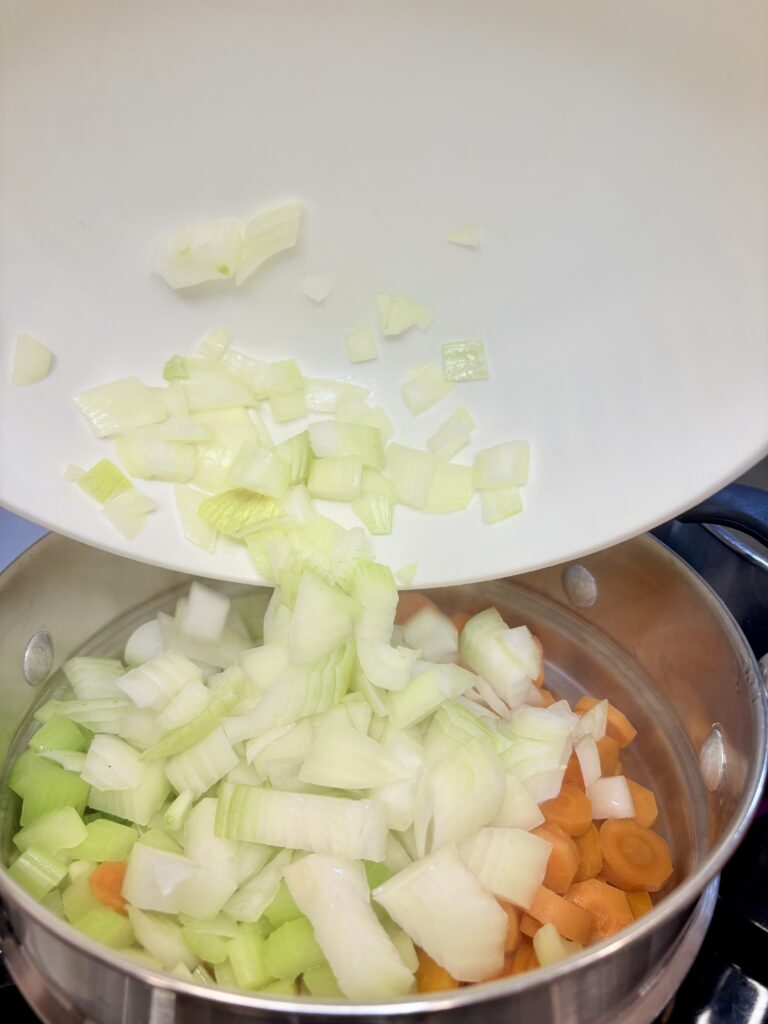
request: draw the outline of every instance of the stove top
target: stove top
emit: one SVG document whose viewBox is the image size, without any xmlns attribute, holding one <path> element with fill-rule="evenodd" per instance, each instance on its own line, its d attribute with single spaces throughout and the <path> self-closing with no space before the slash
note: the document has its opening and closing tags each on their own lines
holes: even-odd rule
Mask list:
<svg viewBox="0 0 768 1024">
<path fill-rule="evenodd" d="M 656 1024 L 768 1024 L 768 791 L 745 840 L 723 872 L 713 922 L 694 966 Z M 746 557 L 727 537 L 706 527 L 677 523 L 663 525 L 655 534 L 681 555 L 709 582 L 733 612 L 758 658 L 762 658 L 768 674 L 768 571 L 757 560 Z M 0 570 L 43 532 L 0 509 Z M 18 1024 L 37 1024 L 39 1018 L 31 1011 L 10 978 L 0 959 L 0 1018 Z"/>
</svg>

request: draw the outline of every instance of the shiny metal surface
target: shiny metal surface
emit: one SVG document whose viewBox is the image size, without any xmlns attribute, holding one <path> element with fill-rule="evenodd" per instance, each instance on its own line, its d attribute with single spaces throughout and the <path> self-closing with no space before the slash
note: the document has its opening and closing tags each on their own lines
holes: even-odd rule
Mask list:
<svg viewBox="0 0 768 1024">
<path fill-rule="evenodd" d="M 543 638 L 550 687 L 570 698 L 585 690 L 608 697 L 622 707 L 639 728 L 638 750 L 624 761 L 628 773 L 651 780 L 663 812 L 659 824 L 669 840 L 676 868 L 675 889 L 649 914 L 620 935 L 552 968 L 440 995 L 371 1006 L 270 999 L 219 990 L 204 990 L 146 969 L 79 936 L 24 893 L 0 869 L 0 890 L 17 944 L 27 963 L 86 1020 L 107 1024 L 261 1021 L 276 1020 L 331 1022 L 342 1016 L 380 1022 L 394 1018 L 424 1022 L 450 1019 L 465 1022 L 614 1021 L 633 1008 L 638 1024 L 651 1018 L 639 1000 L 680 939 L 698 898 L 740 841 L 765 777 L 766 709 L 762 677 L 738 629 L 710 590 L 654 539 L 642 537 L 580 561 L 600 586 L 593 606 L 573 608 L 564 590 L 561 566 L 504 581 L 433 593 L 445 610 L 475 610 L 493 603 L 513 622 L 525 622 Z M 44 700 L 58 679 L 33 694 L 23 682 L 18 655 L 31 630 L 48 628 L 54 640 L 58 663 L 76 651 L 115 653 L 136 623 L 172 602 L 190 580 L 173 572 L 132 563 L 52 535 L 43 540 L 0 576 L 0 656 L 2 697 L 6 711 L 0 743 L 0 756 L 13 752 L 14 733 L 22 741 L 31 702 Z M 701 776 L 697 753 L 718 721 L 725 737 L 726 762 L 720 789 L 710 794 Z M 5 851 L 15 826 L 16 808 L 3 787 L 0 804 Z M 702 940 L 707 922 L 701 918 L 694 930 Z"/>
</svg>

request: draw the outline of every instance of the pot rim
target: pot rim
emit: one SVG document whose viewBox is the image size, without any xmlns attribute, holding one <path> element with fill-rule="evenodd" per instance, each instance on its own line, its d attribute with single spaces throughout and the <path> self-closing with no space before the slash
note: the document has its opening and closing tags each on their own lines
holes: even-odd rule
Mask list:
<svg viewBox="0 0 768 1024">
<path fill-rule="evenodd" d="M 349 1018 L 377 1015 L 397 1017 L 417 1013 L 431 1014 L 501 999 L 554 983 L 566 974 L 599 964 L 627 945 L 641 943 L 658 925 L 669 922 L 694 904 L 711 880 L 718 875 L 744 837 L 759 804 L 768 769 L 768 697 L 759 666 L 739 626 L 722 600 L 702 577 L 664 543 L 648 533 L 621 543 L 626 544 L 646 543 L 674 565 L 676 571 L 684 571 L 719 614 L 724 629 L 736 647 L 742 648 L 747 669 L 744 680 L 755 712 L 756 746 L 744 794 L 735 812 L 734 823 L 708 855 L 702 864 L 649 912 L 614 936 L 590 947 L 560 963 L 525 974 L 472 985 L 443 994 L 409 996 L 378 1003 L 355 1003 L 307 997 L 270 997 L 216 986 L 208 988 L 144 966 L 79 933 L 32 897 L 12 879 L 5 864 L 0 862 L 0 896 L 66 945 L 149 986 L 189 998 L 274 1013 L 288 1012 L 297 1017 L 319 1014 Z M 51 532 L 33 544 L 7 567 L 14 566 L 33 550 L 59 542 L 76 543 Z"/>
</svg>

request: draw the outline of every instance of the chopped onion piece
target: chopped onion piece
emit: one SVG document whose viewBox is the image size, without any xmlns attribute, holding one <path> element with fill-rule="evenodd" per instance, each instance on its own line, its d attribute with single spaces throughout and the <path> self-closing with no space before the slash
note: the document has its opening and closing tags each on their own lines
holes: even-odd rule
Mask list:
<svg viewBox="0 0 768 1024">
<path fill-rule="evenodd" d="M 489 526 L 507 519 L 521 512 L 523 508 L 522 499 L 519 489 L 513 485 L 509 486 L 483 490 L 480 493 L 483 519 Z"/>
<path fill-rule="evenodd" d="M 574 750 L 577 757 L 585 787 L 587 791 L 601 777 L 601 767 L 599 753 L 596 742 L 590 733 L 575 741 Z"/>
<path fill-rule="evenodd" d="M 404 628 L 404 641 L 410 647 L 421 652 L 421 657 L 428 661 L 440 662 L 453 660 L 458 653 L 458 631 L 451 619 L 428 604 L 421 609 L 406 622 Z"/>
<path fill-rule="evenodd" d="M 594 818 L 599 820 L 613 818 L 632 818 L 635 814 L 634 802 L 625 777 L 621 775 L 617 776 L 598 778 L 587 790 L 587 794 L 592 803 L 592 814 Z"/>
<path fill-rule="evenodd" d="M 561 791 L 565 770 L 565 766 L 546 770 L 527 776 L 523 781 L 524 787 L 538 804 L 557 797 Z"/>
<path fill-rule="evenodd" d="M 469 225 L 452 230 L 448 237 L 449 242 L 466 247 L 477 248 L 479 244 L 479 229 L 477 225 Z"/>
<path fill-rule="evenodd" d="M 340 720 L 331 722 L 319 732 L 307 753 L 298 777 L 302 782 L 319 786 L 353 791 L 389 785 L 409 778 L 410 770 L 381 744 Z"/>
<path fill-rule="evenodd" d="M 395 571 L 395 576 L 401 587 L 405 588 L 410 587 L 413 583 L 418 572 L 418 563 L 410 563 Z"/>
<path fill-rule="evenodd" d="M 307 484 L 307 490 L 312 497 L 331 501 L 351 501 L 359 496 L 363 465 L 362 461 L 358 456 L 344 456 L 315 458 L 311 464 Z"/>
<path fill-rule="evenodd" d="M 272 450 L 262 447 L 258 447 L 247 441 L 240 449 L 227 476 L 230 484 L 266 495 L 279 501 L 286 493 L 290 484 L 291 468 Z"/>
<path fill-rule="evenodd" d="M 342 991 L 348 998 L 360 1001 L 386 1000 L 407 994 L 412 987 L 413 977 L 370 905 L 370 893 L 362 864 L 318 854 L 311 854 L 284 869 L 285 879 L 289 890 L 298 907 L 310 920 L 316 937 Z"/>
<path fill-rule="evenodd" d="M 534 951 L 541 967 L 546 967 L 572 956 L 583 949 L 582 945 L 576 942 L 562 938 L 553 924 L 549 923 L 539 928 L 533 938 Z"/>
<path fill-rule="evenodd" d="M 208 332 L 200 343 L 199 348 L 200 353 L 210 359 L 216 360 L 220 359 L 231 343 L 233 336 L 233 332 L 227 328 L 214 328 Z"/>
<path fill-rule="evenodd" d="M 410 372 L 409 379 L 400 387 L 403 398 L 412 415 L 418 415 L 434 405 L 448 395 L 454 386 L 453 382 L 446 380 L 442 371 L 436 364 L 426 363 L 413 368 Z"/>
<path fill-rule="evenodd" d="M 184 483 L 190 480 L 194 474 L 197 460 L 195 448 L 191 445 L 148 438 L 128 437 L 121 437 L 116 440 L 115 446 L 118 457 L 131 475 L 138 478 Z"/>
<path fill-rule="evenodd" d="M 331 414 L 335 412 L 340 398 L 344 395 L 350 395 L 357 396 L 365 403 L 370 394 L 368 389 L 344 381 L 316 378 L 306 378 L 305 385 L 305 398 L 307 409 L 312 412 Z"/>
<path fill-rule="evenodd" d="M 102 459 L 87 471 L 81 471 L 76 481 L 82 490 L 101 504 L 105 504 L 116 495 L 133 489 L 133 484 L 109 459 Z"/>
<path fill-rule="evenodd" d="M 337 275 L 334 273 L 321 273 L 319 274 L 306 276 L 301 279 L 300 284 L 301 291 L 316 303 L 323 303 L 335 288 L 337 283 Z"/>
<path fill-rule="evenodd" d="M 485 350 L 484 342 L 478 339 L 443 343 L 443 371 L 446 380 L 458 382 L 466 382 L 489 379 L 489 374 Z"/>
<path fill-rule="evenodd" d="M 271 395 L 269 399 L 271 414 L 276 423 L 289 422 L 306 416 L 307 411 L 303 389 L 286 394 Z"/>
<path fill-rule="evenodd" d="M 586 735 L 591 735 L 597 743 L 606 735 L 608 709 L 609 705 L 607 700 L 602 700 L 579 717 L 574 730 L 574 740 Z"/>
<path fill-rule="evenodd" d="M 242 488 L 238 488 L 216 495 L 201 502 L 198 512 L 201 518 L 223 534 L 235 537 L 245 537 L 266 522 L 280 517 L 281 509 L 271 498 Z"/>
<path fill-rule="evenodd" d="M 103 513 L 122 534 L 127 539 L 133 539 L 142 531 L 146 524 L 147 514 L 155 509 L 155 504 L 153 500 L 132 487 L 129 491 L 119 493 L 110 498 L 103 508 Z"/>
<path fill-rule="evenodd" d="M 551 845 L 543 839 L 519 828 L 484 828 L 460 844 L 459 853 L 463 861 L 486 889 L 494 895 L 524 909 L 529 908 L 538 888 L 542 884 L 551 850 Z"/>
<path fill-rule="evenodd" d="M 355 423 L 345 423 L 326 420 L 311 424 L 307 431 L 314 456 L 322 458 L 340 456 L 352 456 L 360 459 L 364 467 L 378 469 L 383 465 L 384 457 L 381 433 L 377 428 Z"/>
<path fill-rule="evenodd" d="M 435 472 L 436 461 L 430 453 L 392 443 L 387 450 L 387 460 L 394 489 L 396 502 L 418 509 L 423 509 L 427 503 L 430 485 Z"/>
<path fill-rule="evenodd" d="M 174 491 L 179 517 L 184 535 L 191 542 L 211 553 L 215 549 L 218 532 L 215 526 L 201 518 L 199 514 L 200 505 L 209 497 L 203 492 L 189 486 L 181 484 L 175 484 Z"/>
<path fill-rule="evenodd" d="M 354 605 L 350 598 L 326 583 L 311 571 L 305 570 L 302 574 L 297 591 L 289 638 L 289 648 L 293 662 L 301 664 L 314 663 L 327 656 L 348 639 L 353 631 L 352 616 Z"/>
<path fill-rule="evenodd" d="M 117 736 L 97 735 L 93 739 L 88 750 L 81 776 L 85 782 L 102 790 L 126 790 L 135 788 L 144 776 L 139 753 Z"/>
<path fill-rule="evenodd" d="M 129 858 L 122 890 L 126 900 L 134 907 L 144 910 L 152 910 L 170 914 L 179 912 L 183 891 L 183 884 L 198 875 L 198 866 L 187 857 L 137 841 L 133 846 Z"/>
<path fill-rule="evenodd" d="M 238 756 L 234 751 L 222 727 L 217 727 L 202 740 L 187 750 L 170 758 L 166 765 L 166 775 L 177 792 L 189 791 L 196 800 L 223 778 L 238 762 Z"/>
<path fill-rule="evenodd" d="M 475 456 L 474 467 L 474 483 L 478 490 L 488 490 L 516 485 L 524 485 L 528 478 L 530 447 L 526 440 L 504 442 L 481 451 Z"/>
<path fill-rule="evenodd" d="M 12 384 L 17 385 L 29 385 L 37 383 L 46 378 L 50 371 L 53 356 L 50 350 L 41 342 L 29 334 L 21 334 L 16 337 L 12 377 Z"/>
<path fill-rule="evenodd" d="M 499 643 L 512 660 L 517 661 L 530 679 L 536 679 L 539 675 L 542 663 L 541 651 L 533 636 L 527 626 L 519 626 L 505 631 L 496 635 L 496 642 Z"/>
<path fill-rule="evenodd" d="M 156 711 L 162 711 L 170 702 L 189 682 L 202 681 L 202 673 L 197 665 L 182 655 L 172 652 L 166 652 L 131 670 L 118 680 L 116 685 L 139 708 L 148 707 Z"/>
<path fill-rule="evenodd" d="M 184 360 L 187 376 L 181 383 L 191 414 L 241 407 L 253 407 L 257 400 L 248 382 L 235 375 L 223 364 L 225 360 L 215 361 L 197 357 Z"/>
<path fill-rule="evenodd" d="M 418 945 L 455 978 L 462 981 L 481 981 L 498 975 L 504 963 L 504 944 L 507 927 L 506 915 L 495 899 L 484 889 L 460 859 L 455 846 L 449 845 L 435 853 L 415 862 L 374 890 L 373 897 Z"/>
<path fill-rule="evenodd" d="M 438 458 L 446 460 L 450 459 L 469 443 L 472 431 L 476 429 L 476 423 L 463 405 L 455 411 L 427 441 L 427 446 L 432 454 Z"/>
<path fill-rule="evenodd" d="M 377 298 L 377 309 L 382 330 L 385 336 L 390 337 L 398 336 L 414 326 L 418 326 L 422 331 L 426 331 L 434 320 L 435 314 L 427 310 L 412 299 L 402 296 L 379 294 Z"/>
<path fill-rule="evenodd" d="M 378 359 L 378 348 L 375 334 L 373 328 L 369 325 L 365 325 L 346 332 L 344 338 L 349 360 L 353 363 L 358 363 Z"/>
<path fill-rule="evenodd" d="M 301 203 L 293 201 L 272 208 L 249 219 L 243 227 L 241 252 L 236 274 L 236 283 L 239 287 L 269 258 L 296 245 L 302 210 Z"/>
<path fill-rule="evenodd" d="M 230 611 L 230 601 L 227 596 L 196 581 L 192 583 L 177 622 L 181 632 L 207 642 L 216 642 L 220 639 Z"/>
<path fill-rule="evenodd" d="M 467 508 L 474 492 L 472 468 L 436 459 L 424 510 L 427 514 L 444 514 Z"/>
<path fill-rule="evenodd" d="M 178 289 L 196 285 L 206 281 L 232 277 L 238 266 L 241 255 L 241 232 L 239 223 L 233 217 L 220 220 L 194 224 L 176 229 L 160 239 L 155 250 L 152 263 L 153 271 L 161 276 L 171 288 Z"/>
<path fill-rule="evenodd" d="M 165 403 L 158 395 L 136 378 L 125 378 L 90 390 L 77 395 L 74 400 L 81 412 L 88 421 L 95 436 L 101 438 L 163 421 L 169 417 Z"/>
<path fill-rule="evenodd" d="M 362 473 L 359 497 L 353 500 L 352 507 L 365 524 L 371 534 L 382 535 L 391 533 L 394 503 L 394 488 L 391 480 L 376 470 L 364 467 Z"/>
<path fill-rule="evenodd" d="M 495 827 L 521 829 L 527 832 L 541 825 L 545 819 L 536 802 L 523 785 L 514 775 L 508 773 L 505 778 L 506 790 L 502 804 L 497 815 L 490 824 Z"/>
<path fill-rule="evenodd" d="M 431 774 L 433 802 L 431 849 L 439 849 L 447 843 L 462 841 L 495 819 L 502 805 L 506 790 L 504 773 L 497 757 L 488 743 L 475 739 L 465 743 L 434 767 Z"/>
</svg>

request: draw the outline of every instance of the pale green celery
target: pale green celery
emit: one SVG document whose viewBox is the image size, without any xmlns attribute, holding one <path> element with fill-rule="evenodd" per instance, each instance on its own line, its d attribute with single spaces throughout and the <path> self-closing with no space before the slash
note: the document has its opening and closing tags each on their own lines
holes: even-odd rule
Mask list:
<svg viewBox="0 0 768 1024">
<path fill-rule="evenodd" d="M 89 937 L 111 948 L 118 949 L 123 949 L 132 945 L 134 941 L 133 927 L 127 917 L 106 906 L 101 906 L 91 910 L 74 923 L 77 930 Z"/>
<path fill-rule="evenodd" d="M 409 377 L 401 387 L 401 393 L 408 408 L 413 415 L 419 415 L 447 396 L 454 387 L 453 382 L 446 380 L 441 368 L 432 363 L 425 363 L 411 369 Z"/>
<path fill-rule="evenodd" d="M 378 348 L 374 330 L 369 324 L 345 332 L 344 338 L 349 360 L 353 363 L 368 361 L 378 358 Z"/>
<path fill-rule="evenodd" d="M 523 508 L 522 497 L 517 486 L 512 485 L 480 491 L 482 513 L 484 522 L 490 525 L 496 524 L 521 512 Z"/>
<path fill-rule="evenodd" d="M 46 894 L 57 887 L 66 876 L 67 872 L 67 864 L 43 850 L 30 846 L 22 853 L 8 870 L 9 875 L 19 884 L 40 901 Z"/>
<path fill-rule="evenodd" d="M 80 875 L 63 891 L 62 895 L 65 914 L 70 923 L 75 924 L 90 912 L 103 906 L 94 895 L 89 882 L 91 870 Z"/>
<path fill-rule="evenodd" d="M 264 941 L 264 965 L 268 974 L 275 978 L 283 980 L 293 980 L 305 971 L 322 964 L 325 959 L 321 948 L 315 938 L 314 931 L 310 922 L 306 917 L 301 916 L 280 926 Z"/>
<path fill-rule="evenodd" d="M 293 485 L 306 482 L 313 455 L 309 440 L 308 431 L 302 431 L 275 446 L 275 452 L 289 467 L 290 474 L 289 483 Z"/>
<path fill-rule="evenodd" d="M 101 438 L 162 421 L 168 418 L 167 406 L 158 395 L 136 378 L 126 378 L 84 392 L 75 397 L 74 401 L 89 423 L 96 437 Z"/>
<path fill-rule="evenodd" d="M 60 808 L 71 807 L 81 816 L 84 812 L 89 790 L 88 784 L 81 780 L 79 776 L 39 757 L 38 762 L 32 764 L 24 782 L 24 792 L 20 824 L 26 826 L 51 812 Z"/>
<path fill-rule="evenodd" d="M 266 995 L 274 995 L 290 997 L 296 996 L 299 990 L 296 982 L 292 980 L 280 979 L 269 983 L 260 988 L 260 992 Z"/>
<path fill-rule="evenodd" d="M 321 458 L 340 456 L 352 456 L 360 459 L 365 468 L 379 469 L 383 464 L 384 456 L 381 432 L 376 427 L 368 426 L 358 423 L 344 423 L 326 420 L 311 424 L 308 431 L 311 446 L 315 456 Z"/>
<path fill-rule="evenodd" d="M 312 997 L 316 998 L 339 999 L 343 998 L 343 994 L 329 965 L 325 962 L 304 973 L 302 977 L 303 982 Z"/>
<path fill-rule="evenodd" d="M 217 965 L 222 963 L 228 959 L 231 939 L 226 937 L 208 932 L 197 926 L 197 922 L 182 925 L 182 937 L 188 948 L 203 961 L 210 964 Z"/>
<path fill-rule="evenodd" d="M 446 380 L 464 382 L 488 379 L 489 375 L 484 344 L 483 340 L 468 340 L 443 343 L 443 371 Z"/>
<path fill-rule="evenodd" d="M 31 847 L 53 855 L 66 851 L 70 853 L 86 839 L 87 831 L 81 817 L 73 807 L 69 806 L 53 810 L 15 834 L 13 842 L 22 853 Z"/>
<path fill-rule="evenodd" d="M 307 411 L 303 389 L 287 394 L 272 394 L 269 399 L 272 416 L 276 423 L 289 422 L 306 416 Z"/>
<path fill-rule="evenodd" d="M 277 519 L 283 514 L 279 506 L 272 498 L 241 488 L 236 488 L 206 499 L 200 504 L 198 512 L 201 518 L 212 525 L 222 534 L 237 538 L 246 537 L 266 522 Z"/>
<path fill-rule="evenodd" d="M 133 483 L 108 459 L 102 459 L 77 479 L 77 483 L 87 494 L 101 504 L 105 504 L 117 494 L 133 489 Z"/>
<path fill-rule="evenodd" d="M 36 753 L 47 751 L 65 751 L 84 752 L 89 742 L 84 733 L 78 725 L 63 715 L 54 715 L 34 733 L 29 742 L 29 748 Z"/>
<path fill-rule="evenodd" d="M 279 501 L 287 492 L 291 479 L 291 467 L 274 451 L 264 447 L 255 446 L 249 442 L 245 442 L 241 447 L 229 471 L 228 478 L 229 483 L 237 487 L 257 492 Z"/>
<path fill-rule="evenodd" d="M 281 881 L 276 894 L 264 911 L 264 916 L 275 929 L 286 923 L 302 916 L 302 915 L 284 881 Z"/>
<path fill-rule="evenodd" d="M 178 355 L 172 355 L 165 363 L 163 369 L 163 378 L 168 382 L 184 380 L 188 379 L 189 375 L 186 366 L 186 361 L 185 357 Z"/>
<path fill-rule="evenodd" d="M 455 464 L 441 460 L 436 460 L 435 470 L 430 485 L 424 510 L 428 514 L 439 514 L 448 513 L 466 508 L 469 504 L 474 492 L 472 467 Z"/>
<path fill-rule="evenodd" d="M 247 925 L 241 925 L 240 932 L 235 939 L 230 940 L 228 950 L 229 959 L 238 987 L 247 990 L 256 990 L 268 983 L 272 978 L 265 966 L 265 939 L 254 929 Z"/>
<path fill-rule="evenodd" d="M 214 972 L 216 984 L 221 988 L 238 989 L 238 984 L 236 975 L 228 958 L 224 963 L 214 965 Z"/>
<path fill-rule="evenodd" d="M 312 497 L 331 501 L 351 501 L 359 496 L 363 465 L 362 460 L 355 456 L 334 456 L 330 457 L 315 458 L 311 464 L 307 484 L 307 490 Z"/>
<path fill-rule="evenodd" d="M 86 835 L 82 842 L 70 852 L 76 859 L 95 861 L 120 861 L 126 859 L 133 845 L 138 840 L 138 832 L 135 828 L 107 819 L 96 819 L 85 826 Z"/>
<path fill-rule="evenodd" d="M 403 296 L 380 294 L 377 298 L 377 306 L 380 323 L 384 335 L 388 337 L 398 336 L 413 326 L 418 326 L 422 331 L 426 331 L 433 321 L 435 315 L 413 300 Z"/>
</svg>

